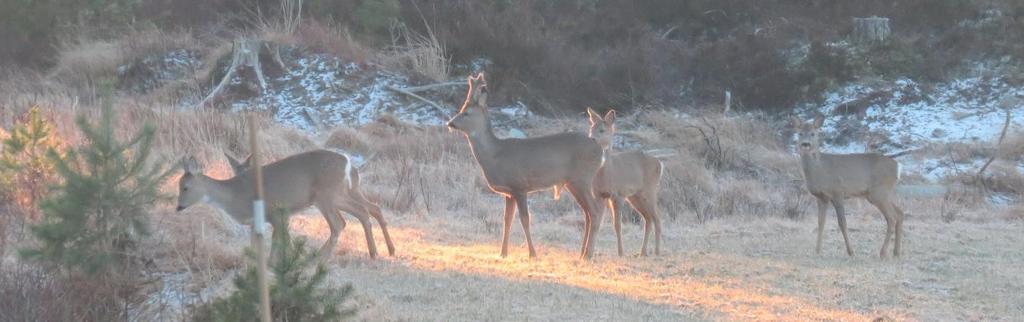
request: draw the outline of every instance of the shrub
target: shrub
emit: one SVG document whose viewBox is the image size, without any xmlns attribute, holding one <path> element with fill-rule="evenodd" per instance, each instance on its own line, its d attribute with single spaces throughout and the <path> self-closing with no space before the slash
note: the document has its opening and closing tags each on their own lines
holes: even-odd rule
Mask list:
<svg viewBox="0 0 1024 322">
<path fill-rule="evenodd" d="M 0 265 L 0 320 L 9 321 L 126 321 L 125 303 L 118 300 L 118 291 L 109 284 L 87 276 L 62 276 L 27 263 L 11 265 Z"/>
<path fill-rule="evenodd" d="M 103 107 L 99 124 L 91 124 L 82 114 L 75 120 L 88 143 L 62 156 L 51 148 L 47 154 L 61 180 L 39 205 L 45 217 L 43 222 L 30 228 L 41 243 L 38 247 L 22 250 L 23 256 L 73 271 L 79 271 L 93 275 L 130 274 L 137 258 L 134 254 L 139 240 L 149 232 L 147 227 L 149 208 L 160 199 L 159 186 L 171 173 L 149 159 L 155 128 L 147 124 L 133 138 L 122 142 L 114 136 L 115 127 L 111 105 L 108 101 Z"/>
<path fill-rule="evenodd" d="M 272 321 L 337 321 L 355 315 L 355 309 L 341 307 L 351 294 L 353 288 L 349 285 L 337 289 L 323 286 L 328 272 L 325 266 L 320 263 L 317 254 L 308 250 L 303 241 L 289 237 L 287 226 L 287 216 L 270 216 L 279 220 L 274 220 L 274 238 L 272 242 L 274 253 L 270 267 L 275 281 L 270 290 Z M 259 290 L 256 268 L 254 264 L 243 274 L 235 278 L 234 283 L 237 289 L 231 296 L 200 306 L 194 316 L 195 321 L 259 321 Z M 248 258 L 253 262 L 257 260 L 253 251 L 247 251 Z M 312 275 L 307 272 L 315 266 Z"/>
<path fill-rule="evenodd" d="M 95 1 L 63 0 L 39 0 L 35 1 L 0 1 L 0 42 L 5 43 L 0 48 L 0 62 L 11 58 L 18 62 L 41 63 L 49 59 L 52 52 L 52 45 L 64 28 L 69 27 L 67 22 L 78 22 L 83 27 L 102 30 L 119 28 L 132 22 L 139 0 L 117 0 Z"/>
<path fill-rule="evenodd" d="M 854 68 L 849 60 L 847 52 L 840 48 L 828 45 L 819 41 L 811 43 L 807 57 L 803 65 L 805 71 L 810 79 L 810 88 L 808 94 L 815 95 L 845 82 L 852 80 L 854 71 Z"/>
<path fill-rule="evenodd" d="M 56 177 L 53 164 L 47 157 L 47 151 L 59 149 L 59 143 L 55 135 L 53 124 L 41 116 L 39 107 L 32 107 L 12 130 L 9 137 L 3 140 L 3 148 L 0 152 L 0 200 L 11 200 L 16 205 L 30 213 L 36 213 L 35 205 L 37 200 L 46 192 L 47 185 L 52 184 Z"/>
<path fill-rule="evenodd" d="M 386 35 L 393 24 L 398 21 L 401 9 L 398 0 L 364 0 L 356 9 L 353 14 L 356 24 L 363 31 L 379 35 Z"/>
<path fill-rule="evenodd" d="M 777 110 L 791 107 L 803 96 L 803 86 L 807 84 L 807 78 L 798 71 L 790 69 L 782 52 L 786 48 L 776 39 L 754 35 L 747 35 L 730 40 L 720 41 L 698 52 L 693 62 L 692 69 L 697 87 L 696 94 L 699 98 L 720 97 L 723 90 L 731 89 L 740 105 L 752 109 L 760 109 Z"/>
</svg>

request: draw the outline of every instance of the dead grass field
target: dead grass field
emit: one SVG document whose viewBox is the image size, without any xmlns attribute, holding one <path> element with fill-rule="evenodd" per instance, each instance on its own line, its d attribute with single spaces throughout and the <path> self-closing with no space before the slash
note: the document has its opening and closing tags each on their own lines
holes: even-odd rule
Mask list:
<svg viewBox="0 0 1024 322">
<path fill-rule="evenodd" d="M 908 211 L 903 259 L 884 261 L 877 260 L 884 225 L 880 215 L 865 202 L 853 202 L 847 207 L 856 257 L 845 257 L 832 211 L 823 255 L 813 254 L 814 224 L 810 199 L 800 187 L 796 157 L 787 151 L 770 123 L 759 119 L 711 117 L 701 122 L 656 112 L 623 118 L 631 139 L 644 148 L 672 148 L 681 154 L 667 161 L 660 208 L 666 223 L 661 257 L 614 257 L 614 240 L 607 214 L 599 236 L 598 256 L 591 262 L 577 260 L 583 219 L 570 197 L 555 202 L 547 192 L 532 195 L 533 231 L 541 258 L 528 260 L 519 224 L 513 225 L 513 248 L 509 259 L 499 258 L 501 200 L 485 188 L 464 138 L 439 128 L 413 126 L 392 120 L 311 136 L 264 121 L 261 138 L 272 159 L 321 146 L 346 150 L 371 158 L 361 169 L 361 184 L 384 208 L 399 254 L 370 261 L 358 222 L 350 217 L 337 254 L 328 260 L 333 284 L 353 283 L 362 320 L 432 321 L 527 320 L 783 320 L 792 321 L 937 320 L 1024 321 L 1024 223 L 1019 206 L 988 206 L 984 196 L 968 192 L 925 199 L 902 199 L 899 204 Z M 176 214 L 170 205 L 160 205 L 153 219 L 154 234 L 145 247 L 164 278 L 164 288 L 151 291 L 143 311 L 146 320 L 184 320 L 192 304 L 227 294 L 232 288 L 230 280 L 244 263 L 241 253 L 249 239 L 241 228 L 205 205 Z M 221 151 L 245 154 L 245 120 L 235 114 L 212 111 L 195 112 L 133 104 L 121 106 L 126 133 L 146 120 L 159 120 L 161 137 L 156 143 L 157 155 L 169 160 L 196 153 L 213 177 L 226 178 L 229 171 Z M 297 234 L 322 241 L 329 234 L 325 222 L 314 209 L 292 218 L 291 229 Z M 48 109 L 62 138 L 69 144 L 81 144 L 69 122 L 72 112 L 94 112 L 86 107 L 68 110 Z M 526 130 L 532 135 L 583 128 L 585 119 L 542 122 Z M 643 230 L 637 224 L 626 224 L 623 232 L 628 253 L 637 254 Z M 693 126 L 718 127 L 725 151 L 714 151 Z M 14 252 L 22 239 L 2 249 L 4 263 L 18 263 Z M 163 189 L 172 196 L 177 193 L 176 176 Z M 7 123 L 21 111 L 4 114 Z M 51 106 L 66 105 L 55 99 Z"/>
<path fill-rule="evenodd" d="M 524 251 L 521 231 L 514 228 L 516 247 L 507 259 L 499 259 L 498 236 L 467 223 L 435 219 L 403 218 L 392 227 L 399 255 L 374 261 L 367 258 L 362 235 L 351 224 L 343 235 L 341 253 L 330 261 L 335 282 L 352 282 L 360 294 L 366 320 L 849 320 L 1019 320 L 1024 318 L 1024 296 L 1018 290 L 1024 287 L 1024 225 L 1013 223 L 942 222 L 931 218 L 908 218 L 906 254 L 899 260 L 879 261 L 876 256 L 884 226 L 877 214 L 860 211 L 849 220 L 857 257 L 849 258 L 842 251 L 842 240 L 831 222 L 822 256 L 813 254 L 813 220 L 766 219 L 722 220 L 700 225 L 682 219 L 667 224 L 662 257 L 614 257 L 614 242 L 610 229 L 602 229 L 598 257 L 592 262 L 578 261 L 579 228 L 563 220 L 538 219 L 535 232 L 541 258 L 530 261 Z M 326 226 L 316 213 L 293 218 L 292 229 L 317 239 L 326 238 Z M 636 253 L 642 235 L 640 225 L 625 225 L 626 247 Z"/>
</svg>

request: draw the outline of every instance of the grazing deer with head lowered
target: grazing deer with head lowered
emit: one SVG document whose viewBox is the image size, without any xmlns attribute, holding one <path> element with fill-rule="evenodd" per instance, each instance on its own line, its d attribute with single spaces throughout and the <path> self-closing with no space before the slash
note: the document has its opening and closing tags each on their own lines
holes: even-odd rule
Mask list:
<svg viewBox="0 0 1024 322">
<path fill-rule="evenodd" d="M 820 254 L 827 206 L 831 203 L 836 212 L 839 226 L 845 242 L 847 253 L 852 257 L 853 251 L 849 240 L 843 203 L 849 197 L 862 197 L 879 209 L 887 223 L 886 232 L 880 253 L 880 258 L 886 258 L 891 236 L 895 236 L 893 255 L 900 257 L 904 214 L 895 204 L 895 187 L 900 177 L 900 164 L 892 158 L 878 153 L 852 154 L 830 154 L 820 153 L 820 128 L 824 120 L 820 114 L 813 123 L 806 124 L 794 117 L 791 121 L 798 134 L 798 146 L 807 189 L 818 201 L 818 226 L 816 252 Z"/>
<path fill-rule="evenodd" d="M 589 136 L 597 141 L 603 148 L 605 161 L 596 174 L 593 184 L 594 195 L 601 201 L 606 199 L 611 210 L 614 229 L 617 241 L 618 253 L 621 257 L 624 253 L 621 234 L 621 217 L 619 213 L 624 198 L 645 220 L 644 236 L 640 256 L 647 256 L 648 238 L 653 226 L 654 230 L 655 255 L 660 255 L 661 223 L 657 207 L 660 184 L 663 168 L 662 163 L 655 157 L 640 151 L 612 152 L 612 142 L 615 132 L 614 120 L 616 115 L 614 110 L 609 110 L 603 118 L 594 109 L 588 108 L 590 123 Z"/>
<path fill-rule="evenodd" d="M 265 203 L 270 215 L 279 210 L 283 210 L 286 216 L 312 205 L 317 207 L 329 224 L 330 236 L 319 251 L 322 256 L 330 253 L 335 246 L 339 235 L 346 225 L 340 213 L 345 211 L 357 218 L 363 226 L 370 257 L 375 259 L 377 251 L 372 232 L 370 217 L 374 218 L 381 227 L 390 255 L 394 255 L 394 247 L 380 208 L 366 199 L 359 188 L 358 174 L 347 156 L 327 150 L 315 150 L 294 155 L 263 166 L 265 189 Z M 201 166 L 195 158 L 190 157 L 183 161 L 184 174 L 179 181 L 179 194 L 177 210 L 181 211 L 197 203 L 206 202 L 223 210 L 240 223 L 247 224 L 252 222 L 253 214 L 252 203 L 256 197 L 255 172 L 248 168 L 248 160 L 244 165 L 232 159 L 232 167 L 236 172 L 235 176 L 226 180 L 216 180 L 205 175 Z"/>
<path fill-rule="evenodd" d="M 599 227 L 601 213 L 595 211 L 595 201 L 591 191 L 593 177 L 602 162 L 602 148 L 592 139 L 580 133 L 563 133 L 523 139 L 498 139 L 493 132 L 487 104 L 487 88 L 483 73 L 468 79 L 469 90 L 461 110 L 447 124 L 450 128 L 463 132 L 491 190 L 505 197 L 504 222 L 501 256 L 506 258 L 513 211 L 517 208 L 526 238 L 530 257 L 537 257 L 530 233 L 530 216 L 528 208 L 527 194 L 534 191 L 563 186 L 573 195 L 584 213 L 585 223 L 581 258 L 590 258 L 593 252 L 596 233 Z"/>
</svg>

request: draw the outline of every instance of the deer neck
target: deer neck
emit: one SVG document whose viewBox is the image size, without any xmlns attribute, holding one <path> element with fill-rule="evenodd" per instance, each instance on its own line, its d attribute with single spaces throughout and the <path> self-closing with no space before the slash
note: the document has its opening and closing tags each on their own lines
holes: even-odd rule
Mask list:
<svg viewBox="0 0 1024 322">
<path fill-rule="evenodd" d="M 601 164 L 602 167 L 610 163 L 611 161 L 611 157 L 613 153 L 612 147 L 608 145 L 608 147 L 602 149 Z"/>
<path fill-rule="evenodd" d="M 241 223 L 248 223 L 252 221 L 250 212 L 253 199 L 252 187 L 247 175 L 243 174 L 227 180 L 219 180 L 207 177 L 204 183 L 206 187 L 206 193 L 204 197 L 204 201 L 226 212 L 237 221 Z"/>
<path fill-rule="evenodd" d="M 812 184 L 812 177 L 819 173 L 822 166 L 820 155 L 821 154 L 816 151 L 811 152 L 800 152 L 801 163 L 802 169 L 804 173 L 805 180 L 808 184 Z"/>
<path fill-rule="evenodd" d="M 492 163 L 501 149 L 501 140 L 495 136 L 489 117 L 484 128 L 466 134 L 470 144 L 470 146 L 474 156 L 481 165 Z"/>
</svg>

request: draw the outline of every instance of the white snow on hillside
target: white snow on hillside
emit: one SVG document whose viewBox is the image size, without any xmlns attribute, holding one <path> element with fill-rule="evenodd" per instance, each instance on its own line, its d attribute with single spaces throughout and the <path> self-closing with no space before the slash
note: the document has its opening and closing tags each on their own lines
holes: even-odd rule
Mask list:
<svg viewBox="0 0 1024 322">
<path fill-rule="evenodd" d="M 459 108 L 430 91 L 417 93 L 445 107 L 440 109 L 421 101 L 396 92 L 390 89 L 414 86 L 408 76 L 396 72 L 365 68 L 338 58 L 315 54 L 305 54 L 296 49 L 282 56 L 288 70 L 281 75 L 268 80 L 268 88 L 262 91 L 258 96 L 234 101 L 232 105 L 235 110 L 258 108 L 270 109 L 278 122 L 305 130 L 314 131 L 339 125 L 358 126 L 372 122 L 384 114 L 390 114 L 406 122 L 424 125 L 443 125 Z M 504 130 L 513 130 L 521 117 L 530 115 L 524 104 L 518 102 L 504 107 L 492 107 L 499 113 L 495 113 L 495 126 Z M 459 91 L 465 90 L 460 86 L 454 86 Z M 241 83 L 240 79 L 231 82 Z"/>
<path fill-rule="evenodd" d="M 869 143 L 879 151 L 890 154 L 923 148 L 930 144 L 955 142 L 991 145 L 999 137 L 1008 111 L 1011 116 L 1010 132 L 1024 126 L 1024 87 L 1011 85 L 1005 77 L 986 77 L 978 76 L 927 86 L 908 79 L 902 79 L 880 85 L 869 86 L 861 84 L 849 85 L 828 95 L 822 104 L 805 108 L 805 118 L 816 112 L 820 112 L 827 116 L 823 128 L 826 139 L 826 151 L 836 153 L 863 153 Z M 978 160 L 957 160 L 904 157 L 900 159 L 908 173 L 916 173 L 932 181 L 939 181 L 942 177 L 978 168 L 983 163 Z"/>
</svg>

